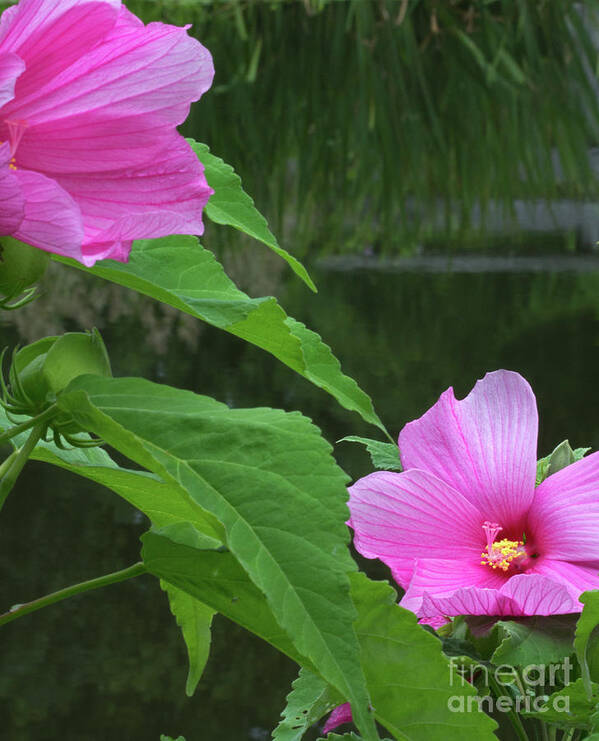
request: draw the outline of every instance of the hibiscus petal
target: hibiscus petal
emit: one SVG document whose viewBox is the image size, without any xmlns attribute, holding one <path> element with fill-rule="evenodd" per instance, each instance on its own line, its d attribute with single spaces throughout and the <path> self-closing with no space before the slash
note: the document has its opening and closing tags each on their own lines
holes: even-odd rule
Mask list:
<svg viewBox="0 0 599 741">
<path fill-rule="evenodd" d="M 327 734 L 342 724 L 349 723 L 353 721 L 350 703 L 346 703 L 339 706 L 332 711 L 323 728 L 322 733 Z"/>
<path fill-rule="evenodd" d="M 80 206 L 84 221 L 86 254 L 99 254 L 118 259 L 119 243 L 128 243 L 132 240 L 161 237 L 170 234 L 203 234 L 202 211 L 212 191 L 206 183 L 202 166 L 194 152 L 181 136 L 173 132 L 163 144 L 161 156 L 145 167 L 123 172 L 119 171 L 56 178 L 60 185 L 72 195 Z"/>
<path fill-rule="evenodd" d="M 11 156 L 9 142 L 4 142 L 0 147 L 0 235 L 12 235 L 22 222 L 25 211 L 24 199 L 21 187 L 15 173 L 9 166 Z"/>
<path fill-rule="evenodd" d="M 98 260 L 111 259 L 121 262 L 128 262 L 129 257 L 132 246 L 132 240 L 126 241 L 95 243 L 84 243 L 82 247 L 82 263 L 88 267 L 93 266 Z"/>
<path fill-rule="evenodd" d="M 425 595 L 436 599 L 457 594 L 474 587 L 483 588 L 483 592 L 496 591 L 505 584 L 506 578 L 504 574 L 485 566 L 481 565 L 479 561 L 465 561 L 457 563 L 450 560 L 425 558 L 417 561 L 415 565 L 413 577 L 405 594 L 400 602 L 401 606 L 421 616 L 423 602 Z M 425 614 L 427 618 L 445 614 L 449 615 L 460 614 L 481 614 L 479 613 L 443 613 L 439 611 Z"/>
<path fill-rule="evenodd" d="M 595 590 L 599 589 L 599 561 L 592 563 L 576 563 L 576 564 L 549 558 L 543 558 L 539 560 L 539 563 L 531 570 L 535 573 L 544 575 L 556 582 L 562 583 L 568 590 L 572 598 L 577 602 L 582 592 L 589 590 Z"/>
<path fill-rule="evenodd" d="M 13 232 L 13 236 L 22 241 L 47 251 L 81 260 L 81 245 L 83 237 L 83 230 L 80 211 L 73 198 L 55 182 L 41 174 L 28 171 L 18 170 L 15 173 L 25 199 L 25 211 L 23 220 L 17 230 Z"/>
<path fill-rule="evenodd" d="M 19 80 L 18 96 L 29 95 L 48 80 L 52 79 L 87 52 L 106 36 L 115 24 L 119 14 L 120 0 L 20 0 L 15 10 L 2 25 L 0 32 L 0 44 L 4 50 L 17 52 L 26 62 L 26 71 Z"/>
<path fill-rule="evenodd" d="M 25 68 L 25 63 L 21 57 L 13 53 L 0 53 L 0 108 L 14 98 L 16 81 L 23 72 Z"/>
<path fill-rule="evenodd" d="M 351 514 L 350 525 L 354 530 L 354 545 L 361 554 L 368 558 L 378 558 L 389 566 L 397 582 L 406 587 L 412 575 L 414 559 L 421 558 L 461 559 L 460 566 L 452 569 L 461 568 L 461 561 L 478 562 L 486 542 L 482 525 L 484 518 L 476 508 L 450 486 L 426 471 L 410 470 L 400 473 L 376 472 L 359 480 L 349 489 L 350 499 L 348 504 Z"/>
<path fill-rule="evenodd" d="M 530 615 L 542 615 L 563 614 L 580 611 L 581 607 L 571 597 L 566 586 L 554 579 L 540 574 L 519 574 L 510 578 L 500 590 L 502 595 L 512 600 L 519 611 L 513 614 Z"/>
<path fill-rule="evenodd" d="M 60 176 L 122 170 L 142 167 L 164 154 L 165 144 L 174 136 L 173 124 L 158 126 L 148 117 L 137 115 L 122 117 L 98 117 L 95 111 L 33 126 L 28 125 L 19 146 L 18 155 L 19 165 L 25 169 L 35 169 L 56 179 Z M 0 139 L 2 135 L 2 127 L 0 123 Z"/>
<path fill-rule="evenodd" d="M 570 465 L 545 479 L 536 489 L 534 500 L 529 515 L 529 526 L 535 537 L 535 545 L 541 554 L 548 557 L 566 561 L 590 561 L 599 560 L 599 539 L 596 535 L 599 531 L 599 453 L 595 453 Z"/>
<path fill-rule="evenodd" d="M 4 117 L 26 121 L 30 127 L 43 123 L 86 114 L 91 125 L 93 118 L 106 119 L 126 118 L 132 115 L 142 115 L 153 125 L 179 124 L 186 118 L 191 102 L 199 99 L 211 83 L 214 72 L 210 53 L 196 40 L 187 35 L 186 29 L 159 23 L 151 23 L 146 27 L 123 7 L 114 28 L 93 48 L 60 73 L 38 81 L 37 87 L 28 94 L 20 96 L 9 104 Z"/>
<path fill-rule="evenodd" d="M 505 529 L 518 528 L 533 499 L 536 470 L 536 456 L 538 421 L 535 397 L 528 383 L 517 373 L 501 370 L 486 375 L 462 401 L 456 400 L 452 388 L 443 393 L 436 404 L 419 419 L 406 425 L 399 436 L 400 455 L 404 468 L 417 468 L 429 471 L 448 483 L 479 508 L 486 519 L 498 522 Z"/>
<path fill-rule="evenodd" d="M 422 604 L 418 614 L 420 618 L 429 619 L 443 615 L 449 616 L 468 615 L 518 616 L 563 614 L 580 611 L 581 606 L 572 599 L 566 586 L 540 574 L 519 574 L 508 579 L 500 589 L 491 589 L 475 586 L 459 589 L 447 596 L 438 596 L 426 591 L 423 595 Z"/>
</svg>

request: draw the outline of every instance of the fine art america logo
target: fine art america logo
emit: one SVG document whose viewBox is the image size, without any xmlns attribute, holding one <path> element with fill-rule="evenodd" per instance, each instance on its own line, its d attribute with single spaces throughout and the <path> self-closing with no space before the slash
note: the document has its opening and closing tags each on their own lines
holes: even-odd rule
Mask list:
<svg viewBox="0 0 599 741">
<path fill-rule="evenodd" d="M 452 657 L 449 662 L 450 686 L 465 686 L 467 683 L 488 689 L 485 695 L 453 695 L 448 700 L 448 707 L 451 712 L 498 712 L 505 713 L 514 712 L 524 712 L 543 713 L 548 711 L 568 713 L 570 697 L 561 695 L 552 697 L 546 692 L 553 693 L 556 689 L 569 685 L 572 665 L 567 656 L 561 664 L 533 664 L 526 666 L 519 672 L 513 667 L 506 664 L 492 667 L 476 663 L 464 665 L 463 660 Z"/>
</svg>

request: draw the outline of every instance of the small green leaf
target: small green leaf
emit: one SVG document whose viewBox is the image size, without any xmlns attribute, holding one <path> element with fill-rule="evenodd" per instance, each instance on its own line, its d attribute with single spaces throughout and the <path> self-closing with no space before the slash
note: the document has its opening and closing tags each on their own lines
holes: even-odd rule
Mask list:
<svg viewBox="0 0 599 741">
<path fill-rule="evenodd" d="M 198 600 L 168 583 L 161 581 L 161 586 L 167 593 L 171 610 L 181 630 L 187 648 L 189 663 L 189 668 L 186 686 L 186 694 L 191 698 L 201 677 L 209 656 L 211 640 L 211 624 L 215 611 L 205 605 Z"/>
<path fill-rule="evenodd" d="M 382 470 L 395 471 L 403 471 L 399 455 L 399 450 L 396 444 L 384 442 L 356 436 L 346 436 L 337 442 L 356 442 L 365 445 L 367 450 L 371 457 L 372 462 L 375 468 Z"/>
<path fill-rule="evenodd" d="M 184 737 L 182 736 L 177 737 L 177 739 L 173 739 L 172 737 L 161 734 L 160 739 L 160 741 L 186 741 Z"/>
<path fill-rule="evenodd" d="M 539 699 L 540 708 L 529 710 L 522 708 L 522 713 L 525 717 L 538 718 L 547 723 L 553 723 L 563 728 L 572 728 L 572 727 L 590 730 L 592 726 L 592 717 L 596 710 L 596 706 L 599 701 L 599 685 L 593 683 L 590 688 L 591 692 L 589 697 L 583 683 L 582 679 L 579 679 L 559 691 L 552 694 L 543 702 Z M 533 698 L 530 703 L 535 703 Z"/>
<path fill-rule="evenodd" d="M 516 620 L 499 621 L 498 626 L 502 629 L 503 639 L 491 657 L 492 664 L 508 664 L 514 666 L 525 666 L 535 664 L 546 664 L 560 662 L 566 657 L 573 653 L 573 643 L 577 615 L 557 615 L 548 617 L 538 616 Z"/>
<path fill-rule="evenodd" d="M 585 592 L 579 598 L 584 607 L 577 624 L 574 645 L 577 658 L 581 668 L 582 681 L 589 698 L 591 694 L 592 682 L 599 682 L 599 591 L 594 590 Z"/>
<path fill-rule="evenodd" d="M 220 158 L 211 153 L 207 145 L 188 139 L 189 143 L 204 166 L 207 182 L 215 190 L 205 207 L 205 212 L 209 219 L 218 224 L 232 226 L 266 245 L 289 264 L 292 270 L 316 293 L 316 287 L 303 265 L 279 245 L 275 237 L 269 229 L 266 220 L 256 208 L 251 197 L 244 192 L 240 178 L 231 167 Z"/>
<path fill-rule="evenodd" d="M 301 668 L 298 678 L 292 683 L 292 690 L 287 697 L 287 703 L 282 715 L 282 719 L 273 732 L 272 741 L 300 741 L 308 728 L 318 721 L 328 712 L 338 705 L 343 703 L 343 699 L 323 680 L 305 668 Z"/>
</svg>

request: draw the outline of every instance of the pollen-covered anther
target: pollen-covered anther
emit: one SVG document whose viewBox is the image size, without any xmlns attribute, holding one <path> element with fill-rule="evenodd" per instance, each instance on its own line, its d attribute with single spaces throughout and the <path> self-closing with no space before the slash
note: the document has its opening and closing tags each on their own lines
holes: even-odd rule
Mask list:
<svg viewBox="0 0 599 741">
<path fill-rule="evenodd" d="M 485 521 L 482 526 L 487 539 L 487 545 L 485 550 L 481 554 L 481 565 L 487 565 L 494 569 L 500 569 L 506 572 L 514 562 L 526 555 L 523 541 L 516 541 L 507 539 L 503 539 L 495 542 L 496 536 L 503 528 L 496 523 Z"/>
<path fill-rule="evenodd" d="M 491 544 L 492 546 L 481 553 L 481 564 L 489 566 L 494 569 L 500 569 L 506 572 L 514 560 L 518 559 L 524 555 L 524 546 L 523 542 L 504 539 Z"/>
</svg>

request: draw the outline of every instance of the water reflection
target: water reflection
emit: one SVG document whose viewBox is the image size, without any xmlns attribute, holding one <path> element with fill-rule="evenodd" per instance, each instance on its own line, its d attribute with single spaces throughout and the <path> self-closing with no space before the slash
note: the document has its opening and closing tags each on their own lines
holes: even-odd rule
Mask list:
<svg viewBox="0 0 599 741">
<path fill-rule="evenodd" d="M 519 370 L 531 383 L 538 397 L 541 421 L 539 453 L 544 454 L 566 436 L 574 446 L 599 446 L 597 414 L 599 272 L 509 273 L 437 273 L 320 269 L 313 271 L 321 292 L 314 297 L 295 279 L 283 284 L 280 273 L 265 266 L 262 272 L 271 276 L 271 287 L 290 314 L 320 332 L 341 359 L 344 366 L 372 396 L 379 413 L 394 436 L 404 423 L 424 412 L 449 384 L 462 396 L 485 371 L 501 367 Z M 145 577 L 57 605 L 1 629 L 0 713 L 3 723 L 2 737 L 16 741 L 96 741 L 101 738 L 149 741 L 164 733 L 214 741 L 261 739 L 276 722 L 295 671 L 292 663 L 223 618 L 215 623 L 213 650 L 207 671 L 193 699 L 184 697 L 186 662 L 184 645 L 156 582 Z M 235 406 L 268 405 L 301 410 L 315 420 L 331 443 L 348 433 L 370 435 L 374 432 L 327 396 L 259 350 L 221 332 L 165 310 L 149 301 L 75 271 L 57 270 L 47 298 L 2 327 L 2 345 L 94 323 L 102 330 L 117 374 L 137 374 L 210 395 Z M 0 606 L 4 608 L 74 582 L 127 565 L 138 559 L 138 538 L 146 525 L 127 504 L 96 486 L 40 464 L 31 464 L 1 514 Z M 356 445 L 336 445 L 338 461 L 354 478 L 370 470 L 367 458 Z"/>
</svg>

